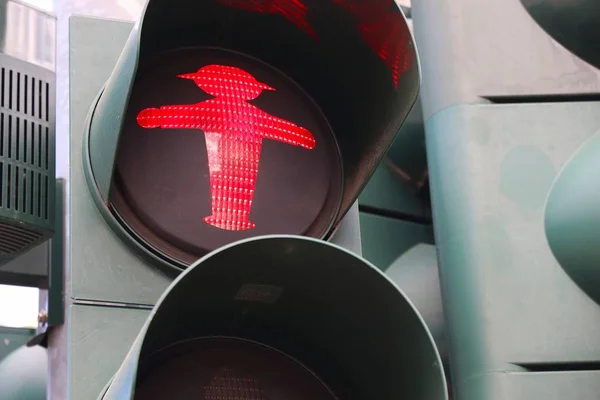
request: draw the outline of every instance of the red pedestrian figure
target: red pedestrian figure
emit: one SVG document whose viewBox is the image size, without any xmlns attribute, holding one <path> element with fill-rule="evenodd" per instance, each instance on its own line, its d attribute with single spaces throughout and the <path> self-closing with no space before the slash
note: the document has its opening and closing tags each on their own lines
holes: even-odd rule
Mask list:
<svg viewBox="0 0 600 400">
<path fill-rule="evenodd" d="M 175 105 L 144 109 L 137 115 L 137 123 L 144 128 L 183 129 L 199 129 L 204 131 L 208 156 L 208 163 L 212 197 L 212 215 L 204 218 L 205 222 L 220 229 L 231 230 L 246 230 L 256 227 L 249 219 L 258 171 L 262 140 L 266 138 L 309 149 L 313 149 L 315 145 L 315 138 L 307 129 L 271 115 L 246 101 L 258 97 L 263 90 L 276 90 L 258 81 L 250 73 L 235 67 L 219 65 L 209 65 L 199 69 L 197 73 L 180 75 L 178 77 L 193 80 L 200 89 L 213 96 L 213 99 L 189 105 Z"/>
</svg>

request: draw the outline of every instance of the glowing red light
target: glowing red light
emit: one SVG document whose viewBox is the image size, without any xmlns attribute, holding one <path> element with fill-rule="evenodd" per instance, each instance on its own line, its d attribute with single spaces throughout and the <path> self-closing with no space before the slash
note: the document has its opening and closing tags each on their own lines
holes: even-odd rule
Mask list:
<svg viewBox="0 0 600 400">
<path fill-rule="evenodd" d="M 410 64 L 410 58 L 411 52 L 409 47 L 408 32 L 394 2 L 389 0 L 372 0 L 365 2 L 358 0 L 334 0 L 339 4 L 349 10 L 359 20 L 359 28 L 365 41 L 386 65 L 391 72 L 394 85 L 397 89 L 400 75 L 407 70 Z"/>
<path fill-rule="evenodd" d="M 280 14 L 288 20 L 293 23 L 314 39 L 317 39 L 317 35 L 306 19 L 308 8 L 302 1 L 298 0 L 216 0 L 220 3 L 235 8 L 267 14 Z"/>
<path fill-rule="evenodd" d="M 309 130 L 269 114 L 246 101 L 258 97 L 263 90 L 276 90 L 254 79 L 250 73 L 235 67 L 219 65 L 209 65 L 199 69 L 197 73 L 180 75 L 178 77 L 193 80 L 199 88 L 215 98 L 191 105 L 175 105 L 144 109 L 137 116 L 137 123 L 144 128 L 200 129 L 204 131 L 207 149 L 212 199 L 212 215 L 204 218 L 205 222 L 220 229 L 231 230 L 244 230 L 256 227 L 249 219 L 258 171 L 262 140 L 266 138 L 313 150 L 316 141 Z"/>
</svg>

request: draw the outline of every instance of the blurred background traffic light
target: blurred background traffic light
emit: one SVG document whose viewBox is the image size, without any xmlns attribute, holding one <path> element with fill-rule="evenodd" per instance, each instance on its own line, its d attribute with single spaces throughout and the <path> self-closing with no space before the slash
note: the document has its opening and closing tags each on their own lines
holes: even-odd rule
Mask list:
<svg viewBox="0 0 600 400">
<path fill-rule="evenodd" d="M 28 347 L 24 345 L 19 347 L 3 357 L 0 357 L 0 391 L 4 399 L 11 400 L 44 400 L 48 398 L 47 386 L 48 376 L 48 364 L 47 349 L 37 346 Z"/>
<path fill-rule="evenodd" d="M 592 221 L 597 221 L 598 208 L 587 203 L 596 199 L 598 171 L 593 172 L 593 136 L 600 128 L 600 71 L 597 64 L 598 7 L 595 1 L 563 2 L 550 0 L 530 1 L 420 0 L 411 6 L 423 75 L 421 98 L 425 127 L 432 210 L 454 399 L 464 400 L 499 399 L 590 399 L 598 397 L 600 313 L 592 287 L 597 280 L 596 248 L 599 244 Z"/>
</svg>

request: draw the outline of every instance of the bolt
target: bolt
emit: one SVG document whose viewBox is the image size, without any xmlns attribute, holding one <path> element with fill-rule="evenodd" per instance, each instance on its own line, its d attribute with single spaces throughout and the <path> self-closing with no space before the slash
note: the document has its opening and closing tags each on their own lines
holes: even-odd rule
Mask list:
<svg viewBox="0 0 600 400">
<path fill-rule="evenodd" d="M 44 325 L 42 324 L 46 324 L 48 320 L 48 312 L 45 310 L 41 310 L 38 314 L 38 323 Z"/>
</svg>

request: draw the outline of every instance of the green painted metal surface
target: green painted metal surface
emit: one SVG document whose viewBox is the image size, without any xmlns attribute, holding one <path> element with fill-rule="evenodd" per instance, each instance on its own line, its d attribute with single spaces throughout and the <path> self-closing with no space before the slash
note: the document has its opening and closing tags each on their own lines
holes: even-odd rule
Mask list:
<svg viewBox="0 0 600 400">
<path fill-rule="evenodd" d="M 600 52 L 598 52 L 598 44 L 600 40 L 600 3 L 594 0 L 563 1 L 559 0 L 521 0 L 526 9 L 541 27 L 556 40 L 576 55 L 582 59 L 600 69 Z"/>
<path fill-rule="evenodd" d="M 562 169 L 549 194 L 545 212 L 545 230 L 549 245 L 560 264 L 578 285 L 600 305 L 600 144 L 600 130 L 593 137 L 584 143 Z"/>
<path fill-rule="evenodd" d="M 440 275 L 440 281 L 449 349 L 453 396 L 457 400 L 597 399 L 600 355 L 600 307 L 583 289 L 565 263 L 563 243 L 548 223 L 549 212 L 558 216 L 557 206 L 585 194 L 550 193 L 557 176 L 576 151 L 600 128 L 600 70 L 596 68 L 598 20 L 596 1 L 514 0 L 422 0 L 413 2 L 412 16 L 423 74 L 421 97 L 425 122 L 432 208 Z M 591 220 L 598 214 L 588 211 Z"/>
<path fill-rule="evenodd" d="M 319 376 L 334 390 L 356 398 L 390 398 L 447 400 L 446 386 L 440 359 L 433 340 L 422 319 L 412 305 L 389 279 L 376 268 L 352 253 L 330 243 L 303 237 L 282 235 L 261 237 L 238 242 L 211 253 L 181 274 L 166 291 L 153 310 L 108 389 L 100 398 L 106 400 L 132 398 L 135 390 L 138 368 L 143 368 L 146 357 L 174 343 L 201 337 L 230 336 L 256 341 L 273 347 L 295 358 Z M 154 368 L 161 369 L 162 363 Z"/>
<path fill-rule="evenodd" d="M 420 102 L 417 101 L 399 132 L 382 163 L 378 167 L 359 196 L 359 203 L 364 212 L 381 212 L 394 215 L 398 218 L 421 219 L 430 219 L 431 214 L 428 195 L 425 191 L 427 183 L 426 177 L 427 167 L 423 118 Z"/>
<path fill-rule="evenodd" d="M 386 269 L 386 274 L 402 291 L 413 304 L 424 320 L 435 341 L 444 364 L 447 369 L 448 357 L 447 344 L 439 279 L 436 247 L 431 244 L 419 243 L 402 254 Z"/>
<path fill-rule="evenodd" d="M 385 272 L 392 262 L 405 252 L 417 244 L 422 243 L 433 243 L 433 229 L 431 225 L 420 224 L 392 218 L 360 212 L 360 220 L 363 257 Z"/>
<path fill-rule="evenodd" d="M 116 372 L 127 354 L 148 317 L 150 310 L 115 307 L 110 307 L 99 305 L 72 305 L 67 310 L 69 335 L 68 340 L 68 383 L 67 400 L 95 400 L 106 384 Z"/>
<path fill-rule="evenodd" d="M 571 399 L 591 399 L 590 394 L 597 390 L 597 373 L 570 374 L 564 370 L 588 368 L 600 359 L 600 308 L 567 275 L 550 250 L 544 228 L 545 204 L 556 175 L 582 144 L 591 137 L 600 125 L 600 102 L 458 106 L 441 111 L 427 121 L 426 126 L 435 234 L 440 264 L 440 276 L 449 346 L 454 398 L 461 400 L 481 400 L 546 398 L 550 388 L 558 388 L 562 382 L 570 386 L 556 391 Z"/>
<path fill-rule="evenodd" d="M 0 361 L 19 347 L 23 345 L 36 334 L 35 329 L 24 328 L 20 328 L 0 327 Z"/>
<path fill-rule="evenodd" d="M 135 304 L 153 304 L 168 285 L 172 278 L 151 267 L 137 255 L 131 251 L 105 222 L 97 208 L 87 187 L 83 171 L 82 154 L 86 116 L 94 99 L 111 73 L 126 41 L 133 24 L 128 22 L 113 21 L 81 17 L 70 17 L 70 151 L 69 226 L 70 238 L 69 242 L 70 294 L 73 298 Z M 98 78 L 89 80 L 90 75 Z"/>
<path fill-rule="evenodd" d="M 397 175 L 403 176 L 403 182 L 416 191 L 421 190 L 426 183 L 427 171 L 427 162 L 423 114 L 420 99 L 418 99 L 393 143 L 386 156 L 385 162 L 395 170 Z"/>
<path fill-rule="evenodd" d="M 47 241 L 26 251 L 10 261 L 0 266 L 0 283 L 10 285 L 44 288 L 48 288 L 49 242 Z"/>
<path fill-rule="evenodd" d="M 359 197 L 359 204 L 363 210 L 373 210 L 382 211 L 399 215 L 406 215 L 410 217 L 422 218 L 426 218 L 428 210 L 424 203 L 417 195 L 415 190 L 403 182 L 393 173 L 387 165 L 381 164 L 376 170 L 374 174 Z"/>
<path fill-rule="evenodd" d="M 55 233 L 51 240 L 49 251 L 48 282 L 48 291 L 47 306 L 48 318 L 47 325 L 50 326 L 63 324 L 65 319 L 65 285 L 64 280 L 65 268 L 66 238 L 65 221 L 67 217 L 66 198 L 66 183 L 64 179 L 57 179 L 55 193 L 56 197 L 55 206 Z"/>
<path fill-rule="evenodd" d="M 412 20 L 422 68 L 422 88 L 420 94 L 425 120 L 448 107 L 464 104 L 475 104 L 491 101 L 522 101 L 522 97 L 528 97 L 531 103 L 548 96 L 594 95 L 600 92 L 600 70 L 578 59 L 536 23 L 523 5 L 525 2 L 542 8 L 560 3 L 560 7 L 583 10 L 583 3 L 594 7 L 595 0 L 562 1 L 557 0 L 420 0 L 412 3 Z M 548 17 L 548 25 L 560 27 L 564 16 L 557 13 Z M 584 35 L 584 30 L 578 31 L 573 23 L 574 33 Z M 589 23 L 593 21 L 594 16 L 588 16 Z M 596 47 L 596 40 L 591 44 Z"/>
<path fill-rule="evenodd" d="M 39 346 L 28 347 L 22 346 L 0 361 L 0 395 L 3 400 L 44 400 L 48 397 L 46 387 L 48 376 L 48 361 L 47 350 Z"/>
<path fill-rule="evenodd" d="M 600 392 L 600 371 L 564 371 L 542 372 L 519 372 L 504 370 L 496 373 L 480 376 L 475 381 L 464 388 L 459 388 L 459 398 L 477 399 L 528 400 L 566 400 L 597 400 Z"/>
</svg>

